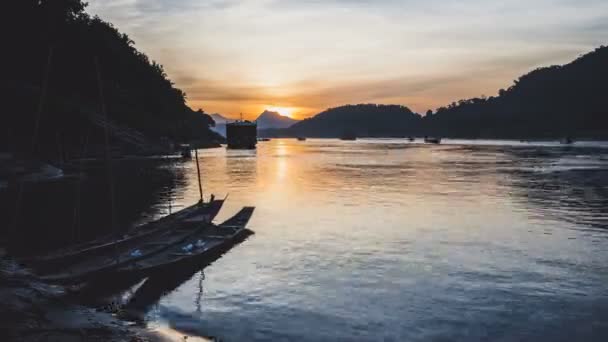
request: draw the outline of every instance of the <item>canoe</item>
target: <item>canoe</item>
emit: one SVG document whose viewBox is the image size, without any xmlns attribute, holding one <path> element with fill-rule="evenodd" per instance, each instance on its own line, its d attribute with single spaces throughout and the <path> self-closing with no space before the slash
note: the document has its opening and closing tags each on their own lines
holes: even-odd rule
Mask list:
<svg viewBox="0 0 608 342">
<path fill-rule="evenodd" d="M 192 235 L 162 252 L 150 257 L 126 264 L 120 267 L 116 268 L 115 272 L 117 277 L 126 276 L 140 276 L 158 273 L 167 274 L 173 271 L 181 269 L 189 263 L 204 262 L 205 259 L 213 258 L 224 252 L 244 238 L 253 233 L 246 227 L 254 211 L 255 207 L 244 207 L 239 212 L 229 219 L 219 225 L 210 225 Z"/>
<path fill-rule="evenodd" d="M 180 243 L 206 227 L 212 225 L 204 214 L 206 207 L 200 207 L 184 217 L 176 218 L 165 223 L 162 230 L 153 234 L 149 234 L 127 243 L 112 243 L 104 253 L 99 253 L 85 258 L 78 262 L 63 268 L 59 271 L 48 273 L 39 278 L 48 282 L 67 283 L 81 283 L 93 279 L 98 279 L 108 275 L 115 269 L 141 259 L 144 259 L 168 249 L 174 245 Z"/>
<path fill-rule="evenodd" d="M 27 265 L 41 272 L 47 272 L 52 271 L 79 261 L 85 258 L 109 252 L 121 247 L 134 244 L 142 239 L 154 236 L 172 228 L 175 221 L 182 220 L 194 215 L 202 217 L 211 222 L 219 212 L 224 203 L 224 199 L 209 202 L 202 205 L 199 203 L 183 209 L 179 211 L 163 217 L 158 220 L 145 224 L 132 231 L 117 238 L 114 236 L 108 236 L 73 246 L 39 257 L 21 260 Z"/>
</svg>

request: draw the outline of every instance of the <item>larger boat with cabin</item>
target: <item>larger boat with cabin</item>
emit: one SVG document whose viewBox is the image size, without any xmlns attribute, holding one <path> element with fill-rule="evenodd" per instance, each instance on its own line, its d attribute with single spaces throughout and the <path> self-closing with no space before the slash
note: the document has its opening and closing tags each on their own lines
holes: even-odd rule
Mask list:
<svg viewBox="0 0 608 342">
<path fill-rule="evenodd" d="M 237 121 L 226 124 L 226 131 L 227 147 L 231 149 L 255 149 L 257 142 L 257 123 L 253 121 L 243 120 L 237 120 Z"/>
</svg>

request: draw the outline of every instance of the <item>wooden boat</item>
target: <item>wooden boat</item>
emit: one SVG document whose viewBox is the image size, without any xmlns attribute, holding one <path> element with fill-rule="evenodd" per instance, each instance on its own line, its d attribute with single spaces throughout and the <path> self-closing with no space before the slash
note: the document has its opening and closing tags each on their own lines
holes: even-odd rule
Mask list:
<svg viewBox="0 0 608 342">
<path fill-rule="evenodd" d="M 195 207 L 194 210 L 189 210 L 187 214 L 176 216 L 171 219 L 166 219 L 163 224 L 149 232 L 118 241 L 112 242 L 100 246 L 92 247 L 93 251 L 88 250 L 84 253 L 79 253 L 76 260 L 70 263 L 65 263 L 61 270 L 56 267 L 50 268 L 40 268 L 38 273 L 42 274 L 41 279 L 52 282 L 69 283 L 76 283 L 83 282 L 92 277 L 106 274 L 113 269 L 133 261 L 153 255 L 166 249 L 182 241 L 206 226 L 211 226 L 209 213 L 206 207 Z"/>
<path fill-rule="evenodd" d="M 219 212 L 226 198 L 218 200 L 212 200 L 207 203 L 198 203 L 152 222 L 143 225 L 119 237 L 112 235 L 101 238 L 80 244 L 48 254 L 44 256 L 21 260 L 27 265 L 45 273 L 51 272 L 57 269 L 79 261 L 85 258 L 113 251 L 117 248 L 125 246 L 134 245 L 141 239 L 152 237 L 172 228 L 176 221 L 180 221 L 192 216 L 196 216 L 210 223 Z"/>
<path fill-rule="evenodd" d="M 306 137 L 297 137 L 297 140 L 300 141 L 305 141 L 306 139 Z"/>
<path fill-rule="evenodd" d="M 441 142 L 441 138 L 437 137 L 438 138 L 430 137 L 425 137 L 424 141 L 426 142 L 424 143 L 440 144 Z"/>
<path fill-rule="evenodd" d="M 203 262 L 207 259 L 214 258 L 221 254 L 238 242 L 252 233 L 246 226 L 254 211 L 255 207 L 244 207 L 236 214 L 226 221 L 219 225 L 209 225 L 175 245 L 153 256 L 135 261 L 116 268 L 115 272 L 117 277 L 137 277 L 158 272 L 165 274 L 180 269 L 190 263 Z"/>
<path fill-rule="evenodd" d="M 44 281 L 57 283 L 72 284 L 83 283 L 93 279 L 102 279 L 111 275 L 113 270 L 122 266 L 153 255 L 183 241 L 210 223 L 202 223 L 189 225 L 181 224 L 181 230 L 173 230 L 167 231 L 153 238 L 141 240 L 139 246 L 133 247 L 123 247 L 114 252 L 87 259 L 63 269 L 59 272 L 46 275 L 39 277 Z"/>
</svg>

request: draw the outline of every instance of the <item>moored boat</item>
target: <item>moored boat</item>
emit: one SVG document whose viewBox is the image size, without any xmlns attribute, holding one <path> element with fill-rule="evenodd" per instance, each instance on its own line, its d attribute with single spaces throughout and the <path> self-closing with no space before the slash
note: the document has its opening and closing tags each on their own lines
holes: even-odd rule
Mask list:
<svg viewBox="0 0 608 342">
<path fill-rule="evenodd" d="M 81 261 L 86 258 L 92 257 L 106 253 L 112 253 L 118 248 L 135 245 L 141 240 L 151 238 L 164 232 L 172 229 L 175 223 L 192 217 L 196 217 L 203 221 L 210 222 L 216 217 L 223 205 L 225 199 L 213 199 L 213 194 L 211 201 L 204 203 L 199 203 L 163 217 L 155 221 L 143 225 L 129 232 L 118 237 L 114 235 L 104 237 L 91 241 L 75 245 L 43 256 L 26 259 L 22 261 L 29 266 L 43 273 L 48 273 Z"/>
<path fill-rule="evenodd" d="M 157 272 L 170 272 L 188 263 L 202 261 L 205 259 L 216 257 L 219 253 L 223 253 L 233 245 L 248 235 L 253 234 L 246 227 L 254 211 L 255 207 L 244 207 L 239 212 L 229 219 L 219 225 L 210 225 L 190 236 L 188 238 L 156 255 L 134 262 L 123 265 L 115 270 L 116 275 L 120 277 L 136 277 L 145 276 Z"/>
<path fill-rule="evenodd" d="M 227 147 L 230 149 L 255 149 L 257 142 L 257 123 L 246 120 L 237 120 L 237 121 L 226 124 L 226 133 Z"/>
<path fill-rule="evenodd" d="M 111 243 L 104 246 L 103 252 L 89 254 L 80 258 L 77 262 L 64 266 L 59 270 L 55 268 L 51 271 L 39 269 L 40 278 L 48 282 L 67 283 L 81 283 L 93 278 L 100 278 L 110 273 L 114 269 L 121 266 L 153 255 L 181 242 L 205 227 L 211 225 L 206 214 L 203 210 L 195 210 L 191 214 L 165 222 L 166 227 L 156 234 L 148 234 L 135 240 L 131 240 L 127 243 Z"/>
<path fill-rule="evenodd" d="M 305 141 L 306 139 L 306 137 L 299 136 L 298 138 L 297 136 L 297 140 L 300 141 Z"/>
</svg>

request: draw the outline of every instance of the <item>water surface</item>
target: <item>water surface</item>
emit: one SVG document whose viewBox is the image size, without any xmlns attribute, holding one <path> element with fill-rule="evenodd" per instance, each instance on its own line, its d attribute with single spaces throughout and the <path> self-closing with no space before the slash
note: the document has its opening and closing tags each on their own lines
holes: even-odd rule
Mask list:
<svg viewBox="0 0 608 342">
<path fill-rule="evenodd" d="M 230 196 L 217 220 L 225 219 L 247 204 L 258 207 L 249 225 L 257 234 L 202 271 L 190 276 L 148 311 L 149 325 L 202 336 L 216 336 L 226 341 L 309 340 L 415 341 L 528 340 L 608 340 L 608 145 L 604 143 L 579 143 L 568 147 L 553 143 L 531 143 L 488 141 L 448 141 L 441 145 L 410 144 L 404 140 L 361 140 L 354 142 L 310 139 L 306 141 L 281 140 L 259 143 L 257 151 L 200 150 L 200 164 L 204 177 L 204 192 Z M 174 191 L 174 205 L 185 205 L 197 201 L 196 169 L 192 162 L 173 166 L 186 176 Z"/>
</svg>

